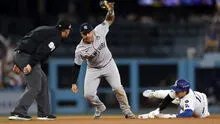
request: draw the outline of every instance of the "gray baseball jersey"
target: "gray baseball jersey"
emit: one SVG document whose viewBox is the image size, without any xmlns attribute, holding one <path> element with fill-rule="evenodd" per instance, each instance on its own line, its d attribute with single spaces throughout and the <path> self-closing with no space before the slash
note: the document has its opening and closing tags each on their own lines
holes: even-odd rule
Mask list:
<svg viewBox="0 0 220 124">
<path fill-rule="evenodd" d="M 94 39 L 94 40 L 91 44 L 87 44 L 83 42 L 83 40 L 82 39 L 76 49 L 75 54 L 75 60 L 74 60 L 76 64 L 81 65 L 83 61 L 83 60 L 87 60 L 87 63 L 89 67 L 99 68 L 103 67 L 111 61 L 112 55 L 107 46 L 106 40 L 106 36 L 109 30 L 109 25 L 105 20 L 104 22 L 96 26 L 94 30 L 93 30 L 95 34 Z"/>
<path fill-rule="evenodd" d="M 116 97 L 124 114 L 133 113 L 130 111 L 130 107 L 128 103 L 127 96 L 121 83 L 120 75 L 118 69 L 114 60 L 112 57 L 112 55 L 107 46 L 106 40 L 106 36 L 109 30 L 109 22 L 105 21 L 94 28 L 94 41 L 90 44 L 85 44 L 82 39 L 81 41 L 77 47 L 75 53 L 75 58 L 74 60 L 77 65 L 81 65 L 84 60 L 87 60 L 87 68 L 85 77 L 84 88 L 84 96 L 92 105 L 96 107 L 96 110 L 101 111 L 103 111 L 99 109 L 104 105 L 97 95 L 97 89 L 100 83 L 101 77 L 105 78 L 108 83 L 109 83 L 116 95 Z"/>
</svg>

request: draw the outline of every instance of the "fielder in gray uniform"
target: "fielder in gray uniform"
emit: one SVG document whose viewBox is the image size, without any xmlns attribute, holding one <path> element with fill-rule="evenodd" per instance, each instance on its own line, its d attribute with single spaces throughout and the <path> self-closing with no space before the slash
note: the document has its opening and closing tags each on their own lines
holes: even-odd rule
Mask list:
<svg viewBox="0 0 220 124">
<path fill-rule="evenodd" d="M 101 113 L 105 111 L 106 107 L 97 95 L 97 89 L 100 83 L 100 78 L 105 78 L 111 86 L 120 105 L 120 107 L 126 119 L 127 118 L 134 119 L 135 116 L 130 109 L 126 93 L 121 83 L 119 72 L 111 53 L 107 46 L 106 40 L 106 36 L 109 30 L 109 26 L 113 23 L 115 17 L 114 12 L 114 3 L 110 3 L 105 0 L 105 5 L 108 11 L 104 22 L 98 25 L 93 29 L 91 25 L 87 23 L 83 23 L 80 27 L 80 31 L 82 39 L 78 45 L 75 52 L 74 67 L 74 77 L 72 87 L 72 91 L 77 94 L 78 89 L 76 83 L 79 72 L 80 66 L 84 60 L 87 60 L 87 67 L 84 85 L 84 96 L 88 101 L 91 104 L 95 107 L 94 119 L 97 119 L 101 117 Z"/>
</svg>

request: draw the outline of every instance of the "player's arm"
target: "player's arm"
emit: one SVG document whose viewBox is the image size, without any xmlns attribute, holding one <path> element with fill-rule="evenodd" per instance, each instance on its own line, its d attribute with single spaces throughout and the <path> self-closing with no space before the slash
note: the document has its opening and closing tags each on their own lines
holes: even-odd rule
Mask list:
<svg viewBox="0 0 220 124">
<path fill-rule="evenodd" d="M 94 30 L 96 31 L 96 33 L 102 36 L 106 36 L 109 31 L 109 27 L 113 22 L 115 17 L 114 12 L 114 3 L 110 3 L 106 0 L 101 0 L 100 3 L 101 8 L 102 8 L 108 11 L 106 15 L 106 17 L 104 21 L 100 24 L 96 26 Z"/>
<path fill-rule="evenodd" d="M 177 117 L 178 118 L 191 117 L 193 116 L 193 111 L 190 109 L 186 109 L 184 112 L 177 114 L 176 118 Z"/>
<path fill-rule="evenodd" d="M 190 109 L 186 109 L 185 111 L 181 113 L 176 115 L 177 114 L 160 114 L 156 115 L 156 117 L 161 118 L 186 118 L 193 117 L 193 111 Z"/>
<path fill-rule="evenodd" d="M 172 97 L 168 94 L 165 98 L 160 104 L 158 108 L 153 111 L 151 111 L 151 112 L 147 114 L 139 115 L 139 118 L 153 118 L 159 116 L 157 115 L 161 116 L 160 112 L 165 109 L 168 105 L 170 103 L 175 99 L 171 98 Z M 161 118 L 166 118 L 164 117 L 158 117 Z"/>
<path fill-rule="evenodd" d="M 190 109 L 186 109 L 185 111 L 176 115 L 177 114 L 160 114 L 156 115 L 156 117 L 161 118 L 182 118 L 193 117 L 193 111 Z"/>
<path fill-rule="evenodd" d="M 74 62 L 73 71 L 73 84 L 76 84 L 78 77 L 81 65 L 79 65 L 75 63 Z"/>
<path fill-rule="evenodd" d="M 73 77 L 72 82 L 73 80 L 72 84 L 72 88 L 71 88 L 73 93 L 77 93 L 78 92 L 77 81 L 79 74 L 82 62 L 83 62 L 83 60 L 79 52 L 75 52 L 74 64 L 73 69 Z"/>
<path fill-rule="evenodd" d="M 194 105 L 195 107 L 193 100 L 191 99 L 187 99 L 186 101 L 185 99 L 183 106 L 180 107 L 183 108 L 183 112 L 178 114 L 177 113 L 177 117 L 181 118 L 186 117 L 193 117 Z"/>
<path fill-rule="evenodd" d="M 112 9 L 109 9 L 106 15 L 105 20 L 106 21 L 110 24 L 108 25 L 110 25 L 114 22 L 115 18 L 114 8 L 114 4 L 109 4 L 113 7 L 109 7 Z"/>
<path fill-rule="evenodd" d="M 108 22 L 109 26 L 110 25 L 114 22 L 115 18 L 114 7 L 114 2 L 109 2 L 106 0 L 101 0 L 100 3 L 101 8 L 106 9 L 108 11 L 106 15 L 105 20 L 104 22 Z"/>
<path fill-rule="evenodd" d="M 159 105 L 159 107 L 158 107 L 161 112 L 163 110 L 175 99 L 171 98 L 172 97 L 168 94 Z"/>
<path fill-rule="evenodd" d="M 73 71 L 73 77 L 72 81 L 73 79 L 72 87 L 72 91 L 73 93 L 77 93 L 78 92 L 78 88 L 76 83 L 79 75 L 81 65 L 79 65 L 75 63 L 74 62 Z"/>
</svg>

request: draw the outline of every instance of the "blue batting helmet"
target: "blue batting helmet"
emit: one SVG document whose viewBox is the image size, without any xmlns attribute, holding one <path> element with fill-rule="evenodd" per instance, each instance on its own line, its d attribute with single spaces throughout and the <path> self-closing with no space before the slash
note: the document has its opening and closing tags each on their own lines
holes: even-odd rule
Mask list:
<svg viewBox="0 0 220 124">
<path fill-rule="evenodd" d="M 171 86 L 171 90 L 172 89 L 177 92 L 188 91 L 189 91 L 190 87 L 190 83 L 187 81 L 183 79 L 178 79 L 180 80 L 176 80 L 175 84 Z"/>
</svg>

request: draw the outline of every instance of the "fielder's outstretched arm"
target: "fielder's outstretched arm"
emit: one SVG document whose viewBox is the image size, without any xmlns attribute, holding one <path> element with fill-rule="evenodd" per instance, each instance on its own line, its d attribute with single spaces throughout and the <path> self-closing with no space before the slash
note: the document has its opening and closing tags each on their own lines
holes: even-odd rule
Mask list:
<svg viewBox="0 0 220 124">
<path fill-rule="evenodd" d="M 168 105 L 169 104 L 173 101 L 173 97 L 172 99 L 171 96 L 168 94 L 163 100 L 158 107 L 158 108 L 153 111 L 149 112 L 151 113 L 143 114 L 142 114 L 137 117 L 141 119 L 150 118 L 156 118 L 154 117 L 163 118 L 172 118 L 177 116 L 175 115 L 171 117 L 171 115 L 167 114 L 166 115 L 162 114 L 160 114 L 161 111 L 165 109 Z"/>
<path fill-rule="evenodd" d="M 111 10 L 107 12 L 105 20 L 109 23 L 110 26 L 114 21 L 115 19 L 114 9 Z"/>
<path fill-rule="evenodd" d="M 114 7 L 114 2 L 109 2 L 106 0 L 102 1 L 101 2 L 101 6 L 102 8 L 107 10 L 108 11 L 105 18 L 105 22 L 106 20 L 109 24 L 110 25 L 114 22 L 115 18 Z"/>
</svg>

